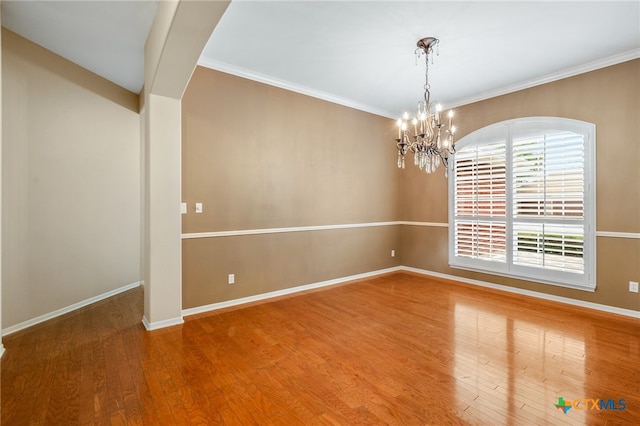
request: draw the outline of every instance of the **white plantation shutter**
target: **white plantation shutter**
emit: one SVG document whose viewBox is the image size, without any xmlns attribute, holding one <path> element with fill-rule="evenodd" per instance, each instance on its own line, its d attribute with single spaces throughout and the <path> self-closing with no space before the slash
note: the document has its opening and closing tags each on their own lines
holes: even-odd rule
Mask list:
<svg viewBox="0 0 640 426">
<path fill-rule="evenodd" d="M 572 272 L 580 274 L 584 274 L 583 247 L 584 232 L 582 226 L 572 225 L 552 225 L 527 222 L 523 223 L 514 223 L 513 240 L 513 264 L 541 268 L 552 270 Z"/>
<path fill-rule="evenodd" d="M 595 125 L 574 120 L 543 117 L 508 121 L 484 128 L 462 139 L 457 145 L 458 152 L 451 163 L 450 196 L 450 244 L 449 257 L 451 266 L 477 270 L 590 290 L 595 287 L 594 172 Z"/>
<path fill-rule="evenodd" d="M 457 166 L 456 170 L 455 229 L 455 248 L 456 256 L 501 262 L 505 262 L 506 234 L 506 225 L 505 141 L 479 146 L 475 146 L 460 152 L 456 157 Z"/>
<path fill-rule="evenodd" d="M 570 132 L 542 132 L 536 137 L 517 138 L 512 141 L 513 218 L 513 264 L 584 274 L 583 252 L 584 244 L 584 186 L 585 152 L 583 135 Z"/>
</svg>

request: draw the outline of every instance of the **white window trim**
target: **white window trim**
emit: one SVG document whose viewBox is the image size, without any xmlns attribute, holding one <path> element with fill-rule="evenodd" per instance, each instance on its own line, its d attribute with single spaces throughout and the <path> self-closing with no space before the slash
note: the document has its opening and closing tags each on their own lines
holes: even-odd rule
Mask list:
<svg viewBox="0 0 640 426">
<path fill-rule="evenodd" d="M 513 137 L 511 130 L 515 124 L 529 126 L 545 125 L 550 128 L 570 131 L 584 135 L 584 150 L 585 154 L 584 173 L 584 274 L 573 274 L 511 264 L 512 256 L 512 237 L 509 232 L 512 227 L 513 218 L 511 213 L 512 209 L 511 172 L 510 155 L 507 155 L 507 212 L 506 216 L 508 233 L 507 237 L 507 263 L 489 262 L 477 259 L 455 257 L 455 172 L 454 174 L 455 158 L 449 164 L 449 266 L 453 268 L 479 272 L 593 292 L 596 287 L 596 233 L 595 229 L 596 219 L 596 128 L 594 124 L 578 120 L 558 117 L 526 117 L 496 123 L 477 130 L 459 140 L 456 146 L 458 150 L 470 145 L 488 142 L 490 135 L 504 135 L 510 150 Z"/>
</svg>

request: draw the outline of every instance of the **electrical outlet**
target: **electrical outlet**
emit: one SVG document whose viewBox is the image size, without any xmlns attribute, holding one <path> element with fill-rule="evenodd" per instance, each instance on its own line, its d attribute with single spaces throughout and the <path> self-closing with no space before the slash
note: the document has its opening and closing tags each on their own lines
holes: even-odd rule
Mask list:
<svg viewBox="0 0 640 426">
<path fill-rule="evenodd" d="M 395 257 L 395 250 L 391 250 L 391 257 Z"/>
<path fill-rule="evenodd" d="M 629 292 L 638 293 L 639 289 L 639 282 L 629 281 Z"/>
<path fill-rule="evenodd" d="M 202 203 L 195 203 L 195 213 L 202 213 L 203 211 L 203 207 Z"/>
<path fill-rule="evenodd" d="M 230 284 L 230 285 L 235 283 L 235 274 L 229 274 L 228 277 L 228 284 Z"/>
</svg>

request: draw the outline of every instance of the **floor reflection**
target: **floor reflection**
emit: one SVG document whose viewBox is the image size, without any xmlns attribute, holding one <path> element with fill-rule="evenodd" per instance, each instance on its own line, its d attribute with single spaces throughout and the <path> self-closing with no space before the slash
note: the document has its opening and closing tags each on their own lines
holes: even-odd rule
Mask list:
<svg viewBox="0 0 640 426">
<path fill-rule="evenodd" d="M 456 395 L 460 408 L 473 413 L 473 418 L 483 424 L 508 424 L 520 417 L 552 424 L 563 421 L 580 424 L 585 422 L 585 411 L 573 410 L 570 417 L 555 406 L 560 396 L 569 402 L 574 398 L 585 398 L 585 344 L 583 336 L 570 334 L 563 324 L 535 323 L 519 319 L 517 311 L 502 312 L 488 310 L 486 305 L 467 303 L 456 303 L 454 311 L 455 332 L 454 337 L 455 344 L 454 371 Z"/>
</svg>

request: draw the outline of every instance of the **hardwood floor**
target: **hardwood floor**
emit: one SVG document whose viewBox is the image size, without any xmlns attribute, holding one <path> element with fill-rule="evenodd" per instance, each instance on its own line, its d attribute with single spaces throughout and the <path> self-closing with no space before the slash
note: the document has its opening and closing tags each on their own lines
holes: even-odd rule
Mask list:
<svg viewBox="0 0 640 426">
<path fill-rule="evenodd" d="M 398 424 L 563 425 L 570 424 L 611 425 L 640 425 L 640 321 L 628 318 L 402 273 L 398 273 L 237 309 L 185 318 L 185 324 L 147 333 L 142 325 L 142 289 L 135 289 L 67 315 L 4 338 L 7 351 L 1 361 L 1 393 L 2 425 L 143 424 L 228 424 L 232 425 L 269 424 Z M 554 405 L 571 405 L 566 414 Z"/>
</svg>

